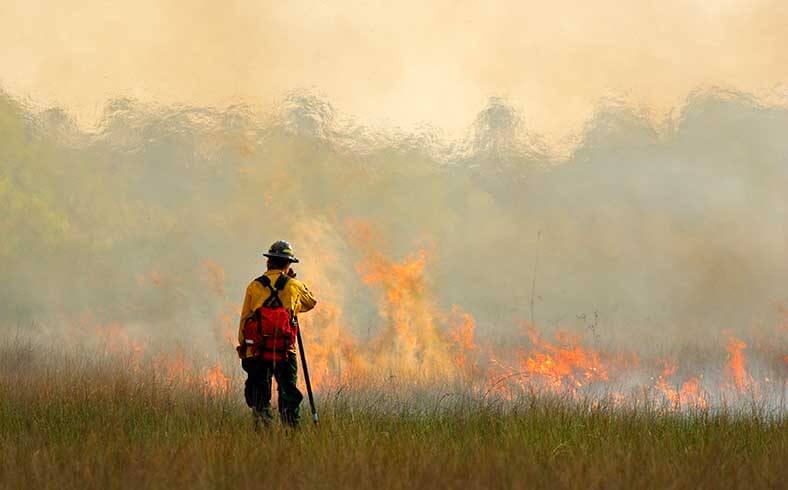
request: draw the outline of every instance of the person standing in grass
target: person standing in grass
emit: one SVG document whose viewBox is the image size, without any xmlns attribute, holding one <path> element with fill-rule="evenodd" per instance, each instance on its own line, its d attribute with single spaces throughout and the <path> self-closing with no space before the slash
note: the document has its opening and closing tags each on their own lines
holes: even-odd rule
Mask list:
<svg viewBox="0 0 788 490">
<path fill-rule="evenodd" d="M 290 264 L 299 262 L 287 241 L 276 241 L 263 256 L 267 256 L 267 271 L 248 285 L 242 309 L 238 336 L 239 340 L 238 352 L 243 370 L 247 373 L 244 394 L 247 405 L 251 408 L 256 429 L 263 425 L 269 425 L 273 418 L 271 411 L 272 378 L 276 379 L 278 396 L 278 409 L 282 422 L 289 426 L 297 426 L 299 421 L 299 409 L 303 395 L 297 387 L 297 365 L 295 348 L 297 323 L 294 319 L 296 315 L 313 309 L 317 303 L 315 297 L 303 283 L 298 280 Z"/>
</svg>

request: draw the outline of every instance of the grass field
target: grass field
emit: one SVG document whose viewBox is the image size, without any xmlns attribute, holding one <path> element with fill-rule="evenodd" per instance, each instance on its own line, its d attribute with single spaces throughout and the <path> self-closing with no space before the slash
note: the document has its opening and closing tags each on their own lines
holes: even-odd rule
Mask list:
<svg viewBox="0 0 788 490">
<path fill-rule="evenodd" d="M 767 415 L 754 406 L 736 413 L 723 410 L 677 413 L 647 404 L 625 409 L 533 395 L 511 402 L 445 396 L 438 390 L 409 399 L 401 394 L 340 392 L 318 397 L 322 417 L 317 429 L 305 418 L 300 431 L 288 432 L 276 427 L 262 434 L 251 431 L 251 421 L 242 400 L 238 378 L 228 394 L 211 394 L 188 383 L 173 384 L 159 378 L 153 370 L 135 374 L 126 369 L 122 361 L 80 354 L 46 353 L 19 345 L 3 347 L 0 359 L 0 488 L 280 488 L 284 487 L 317 488 L 347 487 L 405 488 L 785 488 L 788 477 L 788 432 L 783 411 Z"/>
</svg>

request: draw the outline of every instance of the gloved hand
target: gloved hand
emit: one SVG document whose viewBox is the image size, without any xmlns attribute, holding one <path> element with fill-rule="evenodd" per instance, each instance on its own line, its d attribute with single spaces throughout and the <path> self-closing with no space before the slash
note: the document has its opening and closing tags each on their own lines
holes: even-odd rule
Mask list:
<svg viewBox="0 0 788 490">
<path fill-rule="evenodd" d="M 291 268 L 289 268 L 287 272 L 287 275 L 292 278 L 296 278 L 297 277 L 297 273 Z"/>
</svg>

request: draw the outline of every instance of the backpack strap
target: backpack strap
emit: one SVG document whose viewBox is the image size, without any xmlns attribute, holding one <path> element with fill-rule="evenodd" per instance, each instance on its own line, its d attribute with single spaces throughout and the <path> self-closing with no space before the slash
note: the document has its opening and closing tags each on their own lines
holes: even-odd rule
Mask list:
<svg viewBox="0 0 788 490">
<path fill-rule="evenodd" d="M 290 277 L 285 274 L 281 274 L 280 276 L 275 283 L 274 288 L 279 291 L 283 290 L 286 285 L 290 279 Z"/>
<path fill-rule="evenodd" d="M 270 277 L 263 275 L 254 280 L 260 283 L 269 290 L 270 293 L 268 298 L 264 301 L 262 306 L 268 308 L 279 308 L 284 307 L 278 295 L 279 291 L 283 290 L 290 278 L 290 277 L 284 274 L 281 274 L 272 287 Z"/>
<path fill-rule="evenodd" d="M 270 280 L 267 276 L 263 275 L 259 277 L 254 280 L 259 283 L 265 287 L 270 289 Z"/>
</svg>

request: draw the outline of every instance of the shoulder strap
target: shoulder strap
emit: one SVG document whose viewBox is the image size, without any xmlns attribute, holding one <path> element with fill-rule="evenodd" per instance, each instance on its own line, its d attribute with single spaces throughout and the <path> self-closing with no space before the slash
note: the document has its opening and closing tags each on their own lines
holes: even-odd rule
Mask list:
<svg viewBox="0 0 788 490">
<path fill-rule="evenodd" d="M 265 275 L 261 276 L 254 280 L 260 283 L 265 287 L 269 289 L 269 297 L 264 301 L 262 306 L 268 308 L 279 308 L 284 307 L 278 295 L 279 291 L 283 289 L 289 280 L 290 277 L 282 273 L 273 286 L 271 285 L 271 281 L 269 277 Z"/>
<path fill-rule="evenodd" d="M 280 276 L 275 283 L 274 288 L 279 291 L 283 290 L 286 285 L 290 279 L 290 277 L 289 276 L 285 274 L 281 274 Z"/>
<path fill-rule="evenodd" d="M 271 283 L 270 284 L 270 279 L 265 275 L 263 275 L 259 277 L 254 280 L 260 283 L 265 287 L 270 289 Z"/>
</svg>

